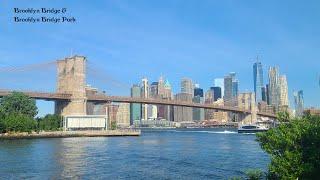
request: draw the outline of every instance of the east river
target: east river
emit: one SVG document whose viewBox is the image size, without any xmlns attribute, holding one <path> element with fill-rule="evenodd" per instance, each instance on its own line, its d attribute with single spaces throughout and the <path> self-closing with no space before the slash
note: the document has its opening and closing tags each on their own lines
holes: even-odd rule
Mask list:
<svg viewBox="0 0 320 180">
<path fill-rule="evenodd" d="M 143 130 L 141 137 L 96 137 L 74 138 L 33 139 L 19 140 L 0 140 L 0 179 L 20 179 L 24 178 L 39 179 L 60 179 L 64 178 L 75 179 L 226 179 L 236 176 L 243 176 L 245 170 L 252 168 L 258 168 L 266 172 L 270 159 L 267 154 L 262 151 L 253 134 L 237 134 L 235 130 L 215 129 L 167 129 L 163 130 Z"/>
</svg>

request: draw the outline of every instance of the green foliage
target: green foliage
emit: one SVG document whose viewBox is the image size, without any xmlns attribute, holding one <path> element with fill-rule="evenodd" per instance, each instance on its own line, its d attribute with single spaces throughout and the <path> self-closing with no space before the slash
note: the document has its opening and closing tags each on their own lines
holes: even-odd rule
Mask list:
<svg viewBox="0 0 320 180">
<path fill-rule="evenodd" d="M 271 162 L 269 166 L 268 179 L 315 179 L 320 176 L 320 153 L 319 149 L 320 145 L 320 116 L 306 116 L 300 119 L 293 119 L 287 122 L 289 123 L 283 123 L 276 128 L 270 129 L 269 131 L 257 134 L 257 139 L 263 150 L 264 150 L 271 155 Z"/>
<path fill-rule="evenodd" d="M 116 121 L 112 121 L 111 124 L 111 130 L 113 130 L 117 129 L 117 125 Z"/>
<path fill-rule="evenodd" d="M 245 172 L 245 173 L 247 177 L 248 180 L 260 180 L 264 178 L 264 173 L 259 169 L 250 169 Z"/>
<path fill-rule="evenodd" d="M 288 112 L 286 111 L 282 111 L 284 112 L 278 112 L 277 115 L 277 119 L 281 122 L 289 122 L 290 120 L 290 116 Z"/>
<path fill-rule="evenodd" d="M 17 92 L 13 92 L 13 93 L 0 99 L 0 133 L 9 132 L 30 132 L 36 129 L 36 122 L 33 118 L 37 113 L 37 109 L 35 101 L 22 93 Z"/>
<path fill-rule="evenodd" d="M 263 172 L 259 169 L 249 169 L 245 171 L 245 177 L 236 176 L 234 177 L 228 178 L 231 180 L 260 180 L 265 179 L 265 173 Z"/>
<path fill-rule="evenodd" d="M 6 132 L 30 132 L 36 128 L 36 121 L 32 118 L 22 114 L 8 114 L 10 115 L 6 115 L 3 120 L 3 130 Z"/>
<path fill-rule="evenodd" d="M 5 132 L 4 117 L 5 117 L 3 111 L 2 113 L 1 105 L 0 108 L 0 133 L 1 133 Z"/>
<path fill-rule="evenodd" d="M 25 115 L 32 118 L 38 113 L 35 100 L 30 98 L 24 94 L 20 92 L 13 92 L 13 93 L 0 99 L 0 110 L 4 115 L 17 114 Z"/>
<path fill-rule="evenodd" d="M 61 125 L 61 117 L 62 116 L 49 114 L 45 116 L 46 117 L 40 118 L 38 119 L 39 127 L 40 130 L 50 130 L 52 131 L 59 130 Z"/>
<path fill-rule="evenodd" d="M 0 118 L 0 133 L 6 132 L 5 131 L 6 127 L 5 129 L 4 119 L 2 118 Z"/>
</svg>

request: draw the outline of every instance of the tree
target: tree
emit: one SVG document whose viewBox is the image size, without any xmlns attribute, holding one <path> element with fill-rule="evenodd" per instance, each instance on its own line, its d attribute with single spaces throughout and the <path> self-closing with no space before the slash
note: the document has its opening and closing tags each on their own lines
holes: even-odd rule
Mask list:
<svg viewBox="0 0 320 180">
<path fill-rule="evenodd" d="M 5 132 L 31 132 L 31 131 L 36 129 L 36 121 L 32 118 L 22 114 L 21 114 L 12 113 L 4 117 L 3 123 Z"/>
<path fill-rule="evenodd" d="M 38 109 L 37 109 L 35 100 L 31 98 L 20 92 L 13 92 L 13 93 L 7 96 L 5 96 L 1 99 L 0 100 L 0 108 L 2 112 L 5 115 L 14 114 L 18 114 L 25 115 L 29 117 L 34 118 L 37 113 L 38 113 Z"/>
<path fill-rule="evenodd" d="M 24 94 L 19 92 L 13 92 L 13 93 L 0 99 L 0 133 L 7 132 L 15 131 L 20 132 L 30 132 L 36 128 L 36 122 L 33 118 L 37 113 L 37 109 L 35 101 Z"/>
<path fill-rule="evenodd" d="M 5 117 L 3 112 L 2 111 L 1 106 L 0 109 L 0 133 L 1 133 L 5 132 L 4 117 Z"/>
<path fill-rule="evenodd" d="M 320 145 L 320 116 L 306 116 L 299 119 L 293 119 L 286 123 L 282 123 L 277 127 L 269 130 L 269 131 L 257 134 L 257 140 L 260 144 L 263 150 L 264 150 L 271 155 L 271 162 L 269 165 L 268 179 L 315 179 L 320 176 L 320 153 L 319 149 Z"/>
<path fill-rule="evenodd" d="M 286 111 L 282 111 L 284 112 L 278 112 L 277 115 L 277 119 L 281 122 L 289 122 L 290 120 L 290 116 L 288 112 Z"/>
<path fill-rule="evenodd" d="M 60 128 L 61 124 L 61 116 L 57 115 L 47 114 L 45 117 L 41 118 L 40 117 L 38 121 L 39 123 L 39 129 L 42 130 L 58 130 Z"/>
</svg>

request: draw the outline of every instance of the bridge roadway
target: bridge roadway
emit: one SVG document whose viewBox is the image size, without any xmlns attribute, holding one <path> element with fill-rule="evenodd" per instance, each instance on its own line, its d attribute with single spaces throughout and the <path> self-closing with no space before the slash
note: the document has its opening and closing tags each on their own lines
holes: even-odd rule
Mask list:
<svg viewBox="0 0 320 180">
<path fill-rule="evenodd" d="M 71 94 L 59 93 L 42 92 L 30 91 L 18 91 L 16 92 L 21 92 L 30 97 L 35 99 L 48 100 L 70 100 L 72 95 Z M 0 90 L 0 97 L 6 96 L 12 93 L 14 91 L 8 90 Z"/>
<path fill-rule="evenodd" d="M 134 98 L 131 97 L 117 96 L 95 95 L 91 95 L 87 97 L 87 101 L 92 102 L 99 102 L 104 103 L 108 102 L 131 103 L 153 104 L 156 105 L 167 105 L 180 106 L 198 108 L 212 109 L 239 113 L 249 114 L 253 113 L 249 110 L 243 109 L 235 107 L 222 106 L 210 104 L 205 104 L 189 102 L 179 101 L 174 100 L 156 99 Z M 35 99 L 50 100 L 61 100 L 70 101 L 72 98 L 72 94 L 62 93 L 36 92 L 34 91 L 20 91 L 22 92 L 28 96 Z M 273 114 L 262 112 L 257 112 L 257 116 L 258 115 L 265 117 L 275 118 L 277 117 Z M 7 90 L 0 90 L 0 97 L 2 97 L 10 94 L 13 91 Z"/>
</svg>

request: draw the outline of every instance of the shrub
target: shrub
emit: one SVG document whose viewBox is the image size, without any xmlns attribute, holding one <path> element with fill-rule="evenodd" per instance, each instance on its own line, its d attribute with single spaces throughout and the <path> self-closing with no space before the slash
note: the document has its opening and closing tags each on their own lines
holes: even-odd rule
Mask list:
<svg viewBox="0 0 320 180">
<path fill-rule="evenodd" d="M 36 122 L 34 119 L 24 115 L 20 114 L 8 114 L 10 115 L 6 115 L 3 120 L 4 130 L 6 132 L 30 132 L 36 129 Z"/>
<path fill-rule="evenodd" d="M 271 162 L 269 166 L 268 175 L 268 179 L 315 179 L 320 176 L 320 153 L 319 149 L 320 145 L 320 116 L 306 116 L 299 119 L 293 119 L 286 123 L 280 124 L 279 127 L 271 129 L 266 132 L 257 134 L 257 139 L 263 150 L 264 150 L 271 155 Z"/>
<path fill-rule="evenodd" d="M 40 130 L 59 130 L 61 126 L 61 116 L 57 115 L 47 114 L 45 117 L 41 118 L 38 119 L 39 127 Z"/>
</svg>

